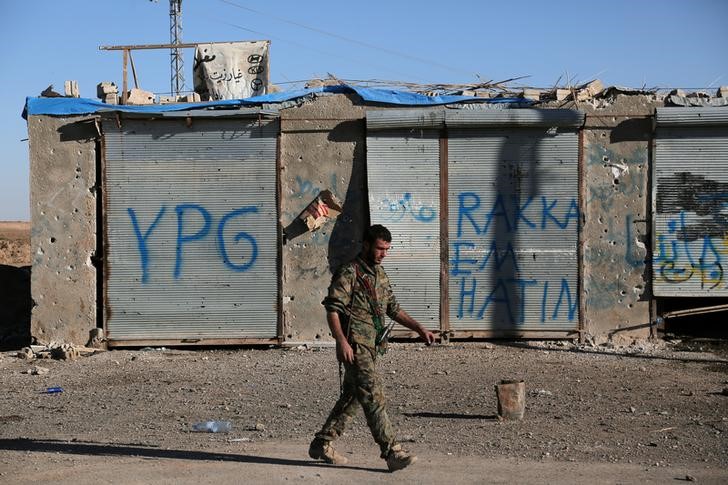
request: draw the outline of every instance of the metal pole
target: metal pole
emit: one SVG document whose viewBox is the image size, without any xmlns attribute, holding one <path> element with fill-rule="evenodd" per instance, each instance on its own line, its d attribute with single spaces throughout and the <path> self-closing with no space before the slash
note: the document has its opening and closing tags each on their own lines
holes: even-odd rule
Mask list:
<svg viewBox="0 0 728 485">
<path fill-rule="evenodd" d="M 170 44 L 174 45 L 170 52 L 171 58 L 171 93 L 177 97 L 184 88 L 183 59 L 182 53 L 178 46 L 181 42 L 182 35 L 181 18 L 181 4 L 182 0 L 170 0 Z"/>
</svg>

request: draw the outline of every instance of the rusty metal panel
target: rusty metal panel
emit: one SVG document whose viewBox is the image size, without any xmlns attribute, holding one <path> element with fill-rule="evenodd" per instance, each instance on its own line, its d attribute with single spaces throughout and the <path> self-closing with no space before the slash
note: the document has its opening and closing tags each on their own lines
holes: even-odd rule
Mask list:
<svg viewBox="0 0 728 485">
<path fill-rule="evenodd" d="M 439 136 L 436 130 L 396 130 L 369 132 L 367 140 L 367 165 L 370 218 L 372 224 L 384 224 L 393 234 L 392 249 L 383 264 L 391 280 L 395 294 L 403 308 L 427 328 L 439 329 L 440 293 L 439 159 Z"/>
<path fill-rule="evenodd" d="M 726 263 L 728 224 L 728 108 L 658 108 L 656 119 L 655 159 L 653 169 L 654 238 L 653 243 L 653 292 L 657 297 L 693 297 L 728 296 L 728 277 L 725 273 Z"/>
<path fill-rule="evenodd" d="M 570 331 L 579 328 L 577 247 L 580 215 L 578 200 L 578 136 L 574 127 L 539 127 L 527 124 L 505 128 L 482 127 L 457 129 L 449 126 L 448 138 L 449 260 L 450 328 L 454 331 L 499 331 L 505 335 L 520 331 Z"/>
<path fill-rule="evenodd" d="M 106 327 L 110 341 L 161 341 L 202 342 L 206 339 L 277 338 L 277 265 L 276 142 L 278 122 L 240 118 L 150 119 L 128 119 L 107 117 L 103 121 L 106 154 L 104 177 L 105 221 Z"/>
</svg>

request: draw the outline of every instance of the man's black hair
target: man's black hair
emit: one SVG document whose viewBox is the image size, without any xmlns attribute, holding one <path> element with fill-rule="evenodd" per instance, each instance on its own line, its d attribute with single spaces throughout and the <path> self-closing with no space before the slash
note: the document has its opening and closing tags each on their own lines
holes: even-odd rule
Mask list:
<svg viewBox="0 0 728 485">
<path fill-rule="evenodd" d="M 375 243 L 378 238 L 386 242 L 391 242 L 392 238 L 390 231 L 385 227 L 379 224 L 375 224 L 370 226 L 367 230 L 364 237 L 364 241 L 371 244 Z"/>
</svg>

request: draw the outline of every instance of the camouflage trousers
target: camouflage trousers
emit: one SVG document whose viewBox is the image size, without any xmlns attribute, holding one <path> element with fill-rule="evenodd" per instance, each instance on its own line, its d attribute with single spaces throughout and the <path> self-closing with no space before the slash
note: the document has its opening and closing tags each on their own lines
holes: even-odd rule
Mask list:
<svg viewBox="0 0 728 485">
<path fill-rule="evenodd" d="M 359 403 L 363 409 L 367 422 L 374 439 L 380 447 L 382 458 L 386 457 L 390 449 L 395 443 L 394 433 L 386 411 L 386 403 L 381 380 L 375 368 L 375 359 L 376 352 L 360 345 L 353 344 L 354 356 L 354 364 L 345 364 L 345 373 L 342 393 L 321 430 L 316 434 L 316 438 L 328 441 L 332 441 L 337 438 L 343 433 L 346 426 L 356 414 Z"/>
</svg>

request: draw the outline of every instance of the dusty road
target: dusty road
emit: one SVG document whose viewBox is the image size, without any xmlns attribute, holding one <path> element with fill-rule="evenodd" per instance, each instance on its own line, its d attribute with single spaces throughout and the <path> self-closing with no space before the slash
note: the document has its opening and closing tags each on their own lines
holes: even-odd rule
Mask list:
<svg viewBox="0 0 728 485">
<path fill-rule="evenodd" d="M 285 483 L 289 482 L 432 483 L 671 483 L 692 478 L 699 483 L 728 483 L 728 397 L 722 393 L 728 385 L 728 366 L 724 350 L 712 354 L 707 346 L 673 346 L 665 350 L 589 348 L 542 344 L 457 344 L 430 348 L 409 344 L 396 344 L 380 363 L 389 398 L 390 412 L 402 442 L 422 458 L 411 469 L 387 474 L 361 414 L 337 447 L 351 459 L 347 467 L 331 467 L 311 462 L 306 455 L 307 444 L 337 397 L 338 375 L 333 349 L 280 349 L 108 351 L 74 361 L 22 360 L 7 351 L 0 356 L 3 392 L 0 396 L 0 483 Z M 494 417 L 496 406 L 493 384 L 504 378 L 524 378 L 528 391 L 525 420 L 519 422 L 499 422 Z M 228 434 L 192 433 L 189 425 L 207 419 L 231 420 L 234 429 Z M 49 370 L 46 375 L 23 374 L 37 365 Z M 48 386 L 63 386 L 62 394 L 41 394 Z"/>
</svg>

